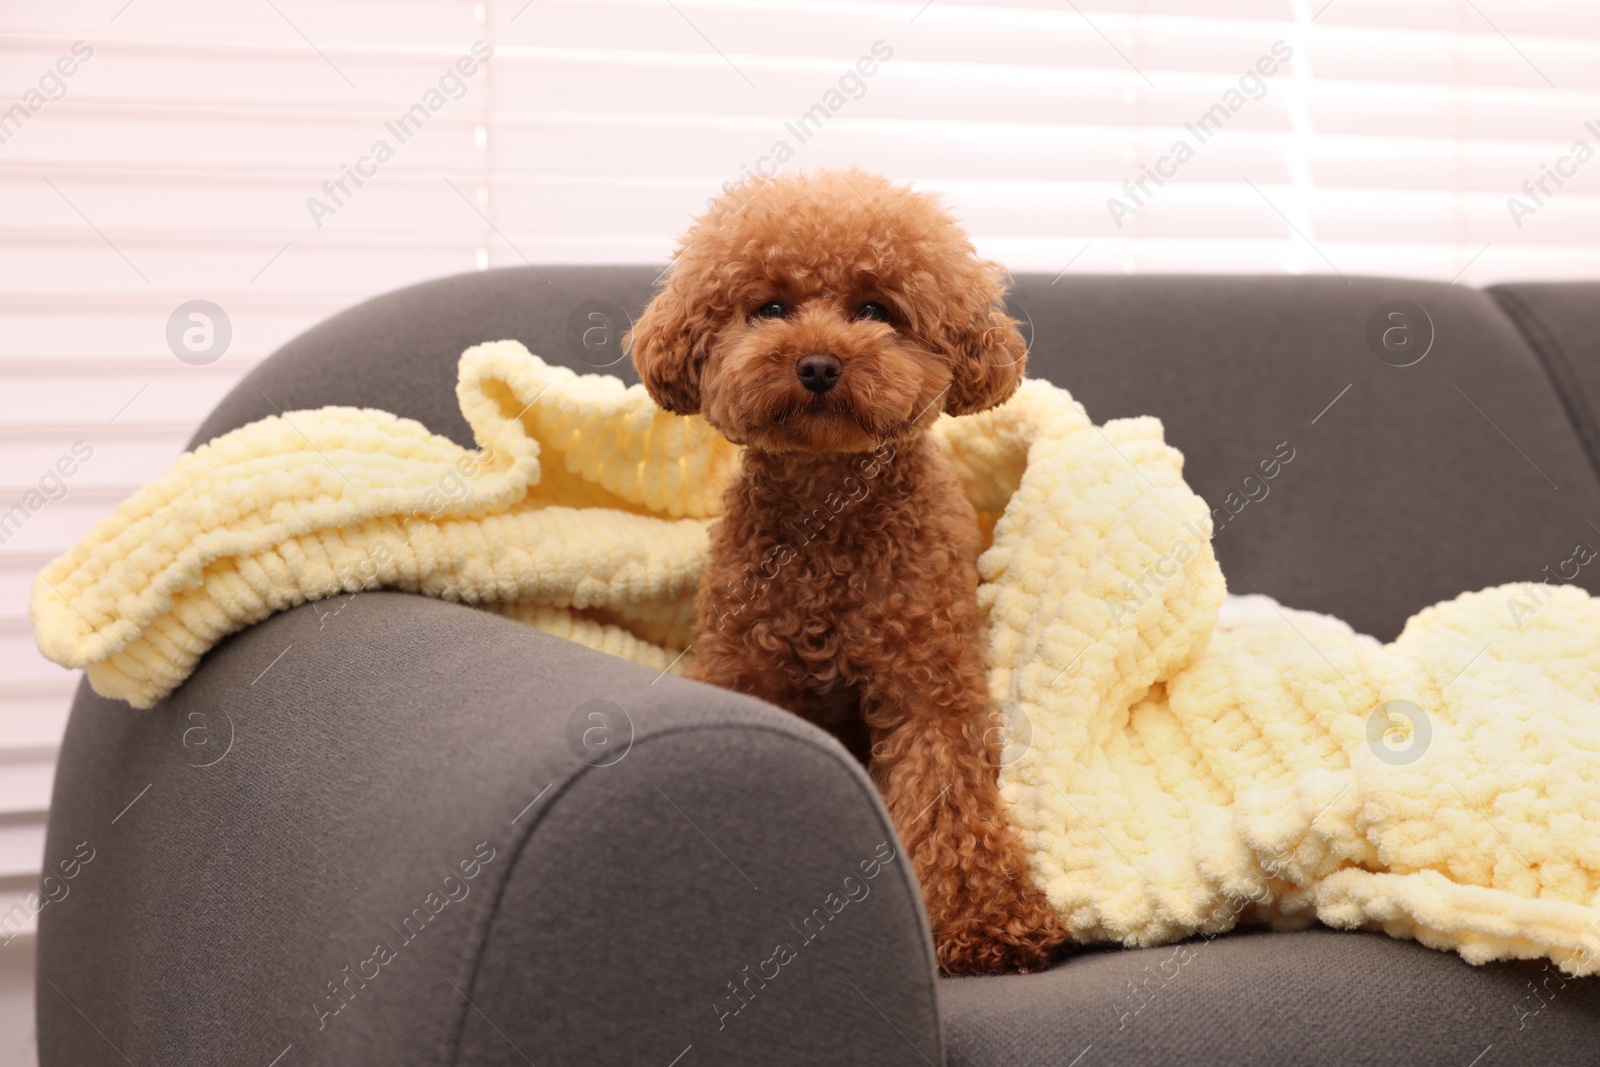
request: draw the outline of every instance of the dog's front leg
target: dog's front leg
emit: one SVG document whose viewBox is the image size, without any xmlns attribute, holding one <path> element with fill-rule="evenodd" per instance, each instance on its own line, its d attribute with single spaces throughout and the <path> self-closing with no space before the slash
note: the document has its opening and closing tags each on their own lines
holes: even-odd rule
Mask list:
<svg viewBox="0 0 1600 1067">
<path fill-rule="evenodd" d="M 941 966 L 950 975 L 1038 970 L 1047 967 L 1054 951 L 1069 935 L 1043 893 L 1033 882 L 1027 855 L 1005 817 L 997 783 L 998 753 L 987 728 L 987 703 L 981 659 L 970 634 L 942 619 L 880 630 L 886 655 L 876 664 L 862 704 L 874 734 L 872 769 L 921 884 Z"/>
<path fill-rule="evenodd" d="M 686 673 L 695 680 L 756 697 L 781 706 L 788 706 L 785 671 L 774 669 L 773 656 L 759 648 L 760 635 L 767 629 L 752 610 L 746 613 L 751 617 L 737 619 L 737 613 L 746 611 L 746 605 L 730 603 L 730 598 L 703 588 L 699 600 L 699 628 L 692 646 L 693 658 Z"/>
</svg>

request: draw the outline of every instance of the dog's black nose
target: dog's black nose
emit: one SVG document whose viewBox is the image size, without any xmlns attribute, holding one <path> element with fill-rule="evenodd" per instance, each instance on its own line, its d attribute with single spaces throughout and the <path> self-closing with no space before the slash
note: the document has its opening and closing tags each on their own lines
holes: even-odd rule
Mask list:
<svg viewBox="0 0 1600 1067">
<path fill-rule="evenodd" d="M 831 390 L 836 384 L 842 372 L 842 365 L 836 357 L 830 354 L 812 354 L 801 357 L 796 368 L 798 377 L 803 387 L 816 394 L 821 395 Z"/>
</svg>

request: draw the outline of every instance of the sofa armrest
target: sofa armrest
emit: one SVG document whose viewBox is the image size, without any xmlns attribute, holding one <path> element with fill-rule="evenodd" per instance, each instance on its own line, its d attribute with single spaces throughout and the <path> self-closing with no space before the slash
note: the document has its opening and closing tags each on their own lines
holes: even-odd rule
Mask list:
<svg viewBox="0 0 1600 1067">
<path fill-rule="evenodd" d="M 175 694 L 143 713 L 80 691 L 61 752 L 45 861 L 78 860 L 39 915 L 39 1046 L 43 1067 L 131 1062 L 302 1064 L 746 1063 L 942 1063 L 933 951 L 917 887 L 877 794 L 859 766 L 825 734 L 762 702 L 637 667 L 472 608 L 398 593 L 372 592 L 286 611 L 225 641 Z"/>
</svg>

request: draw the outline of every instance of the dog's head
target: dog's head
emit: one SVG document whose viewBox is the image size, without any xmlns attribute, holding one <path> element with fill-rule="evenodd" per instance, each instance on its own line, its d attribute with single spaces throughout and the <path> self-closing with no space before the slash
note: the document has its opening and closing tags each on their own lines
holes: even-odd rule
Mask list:
<svg viewBox="0 0 1600 1067">
<path fill-rule="evenodd" d="M 936 200 L 855 170 L 761 180 L 727 192 L 682 238 L 667 282 L 640 317 L 631 335 L 632 357 L 642 380 L 657 404 L 679 414 L 700 413 L 731 441 L 771 451 L 854 452 L 910 436 L 931 424 L 942 411 L 965 415 L 995 406 L 1012 395 L 1024 373 L 1025 346 L 1015 321 L 1004 312 L 1004 279 L 998 266 L 978 259 L 965 234 Z"/>
</svg>

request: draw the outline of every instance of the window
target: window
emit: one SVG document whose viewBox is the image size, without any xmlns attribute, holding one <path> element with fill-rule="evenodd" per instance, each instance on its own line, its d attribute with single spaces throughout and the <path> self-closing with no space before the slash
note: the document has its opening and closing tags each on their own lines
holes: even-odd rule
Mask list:
<svg viewBox="0 0 1600 1067">
<path fill-rule="evenodd" d="M 1076 3 L 519 0 L 485 3 L 414 0 L 200 4 L 166 0 L 63 0 L 13 8 L 3 17 L 6 82 L 0 97 L 0 266 L 0 864 L 0 911 L 29 886 L 38 866 L 54 754 L 76 680 L 34 651 L 25 606 L 34 573 L 175 456 L 208 409 L 277 344 L 352 301 L 429 276 L 529 262 L 662 262 L 688 219 L 722 183 L 754 170 L 856 164 L 944 192 L 985 253 L 1020 271 L 1398 274 L 1464 282 L 1596 276 L 1600 228 L 1600 9 L 1585 0 L 1080 0 Z"/>
</svg>

